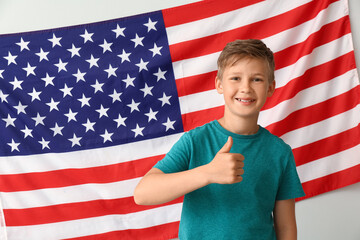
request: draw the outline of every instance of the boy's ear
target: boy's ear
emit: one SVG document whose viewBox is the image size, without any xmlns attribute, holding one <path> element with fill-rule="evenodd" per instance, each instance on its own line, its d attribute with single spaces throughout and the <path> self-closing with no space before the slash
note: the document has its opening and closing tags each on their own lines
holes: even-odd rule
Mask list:
<svg viewBox="0 0 360 240">
<path fill-rule="evenodd" d="M 276 84 L 275 80 L 273 80 L 270 84 L 268 89 L 268 93 L 267 97 L 271 97 L 273 94 L 275 90 Z"/>
<path fill-rule="evenodd" d="M 223 93 L 223 88 L 221 79 L 216 76 L 215 81 L 215 87 L 218 93 L 221 94 Z"/>
</svg>

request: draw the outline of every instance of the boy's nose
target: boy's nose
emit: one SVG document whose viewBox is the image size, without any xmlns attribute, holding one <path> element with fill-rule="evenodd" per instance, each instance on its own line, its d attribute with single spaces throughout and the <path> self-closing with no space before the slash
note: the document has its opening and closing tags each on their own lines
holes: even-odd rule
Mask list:
<svg viewBox="0 0 360 240">
<path fill-rule="evenodd" d="M 249 93 L 251 91 L 250 80 L 244 79 L 245 80 L 241 81 L 240 90 L 242 93 Z"/>
</svg>

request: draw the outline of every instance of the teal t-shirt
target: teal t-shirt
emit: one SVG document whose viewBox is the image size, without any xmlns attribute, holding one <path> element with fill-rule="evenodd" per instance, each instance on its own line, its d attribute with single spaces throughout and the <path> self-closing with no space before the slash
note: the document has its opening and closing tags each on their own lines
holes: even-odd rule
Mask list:
<svg viewBox="0 0 360 240">
<path fill-rule="evenodd" d="M 211 184 L 185 195 L 183 205 L 179 231 L 179 240 L 192 240 L 196 239 L 209 240 L 228 240 L 260 240 L 276 239 L 272 214 L 274 206 L 276 200 L 292 199 L 305 196 L 297 172 L 292 152 L 290 146 L 261 126 L 255 135 L 240 135 L 227 131 L 215 120 L 184 134 L 164 158 L 154 166 L 165 173 L 173 173 L 188 170 L 209 163 L 220 149 L 231 135 L 233 139 L 233 145 L 230 152 L 239 153 L 245 156 L 243 182 L 228 185 L 216 184 Z"/>
</svg>

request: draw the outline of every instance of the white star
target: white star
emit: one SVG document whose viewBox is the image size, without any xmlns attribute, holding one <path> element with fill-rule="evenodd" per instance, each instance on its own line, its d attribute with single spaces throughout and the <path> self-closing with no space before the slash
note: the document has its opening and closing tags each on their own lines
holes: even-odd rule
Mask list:
<svg viewBox="0 0 360 240">
<path fill-rule="evenodd" d="M 156 27 L 155 26 L 157 22 L 158 21 L 152 22 L 152 21 L 149 17 L 148 22 L 149 23 L 144 24 L 148 29 L 148 33 L 150 30 L 154 30 L 157 31 Z"/>
<path fill-rule="evenodd" d="M 5 94 L 1 91 L 3 90 L 0 90 L 0 96 L 1 102 L 8 102 L 6 98 L 10 95 L 9 94 Z"/>
<path fill-rule="evenodd" d="M 33 137 L 32 134 L 32 129 L 30 129 L 26 126 L 25 125 L 25 129 L 20 130 L 24 133 L 24 139 L 29 136 L 32 137 Z"/>
<path fill-rule="evenodd" d="M 94 91 L 95 94 L 97 91 L 103 92 L 102 87 L 104 84 L 105 83 L 102 83 L 100 84 L 97 79 L 96 82 L 96 83 L 92 85 L 91 85 L 94 89 L 95 93 Z"/>
<path fill-rule="evenodd" d="M 149 113 L 145 113 L 145 114 L 148 118 L 148 122 L 149 122 L 153 119 L 157 121 L 156 114 L 159 112 L 157 111 L 154 112 L 150 107 L 150 109 Z"/>
<path fill-rule="evenodd" d="M 113 43 L 107 43 L 107 42 L 104 38 L 104 42 L 105 43 L 98 45 L 103 48 L 103 52 L 104 54 L 107 50 L 108 51 L 112 52 L 111 48 L 110 48 Z"/>
<path fill-rule="evenodd" d="M 154 44 L 154 48 L 149 49 L 149 52 L 150 50 L 153 54 L 153 58 L 155 55 L 160 55 L 161 56 L 162 55 L 160 51 L 163 47 L 162 46 L 160 47 L 157 46 L 155 42 Z"/>
<path fill-rule="evenodd" d="M 127 106 L 131 108 L 131 114 L 134 110 L 139 111 L 138 106 L 140 103 L 141 102 L 137 103 L 133 101 L 135 100 L 132 99 L 132 103 L 127 105 Z"/>
<path fill-rule="evenodd" d="M 4 70 L 0 70 L 0 78 L 3 78 L 2 72 L 3 74 Z"/>
<path fill-rule="evenodd" d="M 44 82 L 45 80 L 45 87 L 50 84 L 51 85 L 55 86 L 54 85 L 53 80 L 55 77 L 51 77 L 47 74 L 49 73 L 46 73 L 46 77 L 42 78 L 41 78 Z"/>
<path fill-rule="evenodd" d="M 53 36 L 51 39 L 47 39 L 51 42 L 52 42 L 52 46 L 53 48 L 58 45 L 59 46 L 61 47 L 62 45 L 60 43 L 60 39 L 61 41 L 62 37 L 56 37 L 56 36 L 54 33 Z"/>
<path fill-rule="evenodd" d="M 45 140 L 42 136 L 42 140 L 41 141 L 37 141 L 42 145 L 42 149 L 48 148 L 49 149 L 51 148 L 48 146 L 50 142 L 51 141 L 45 141 Z"/>
<path fill-rule="evenodd" d="M 144 46 L 142 42 L 142 41 L 144 38 L 145 37 L 140 37 L 136 34 L 135 38 L 131 39 L 131 42 L 132 40 L 135 44 L 134 48 L 135 48 L 139 45 Z"/>
<path fill-rule="evenodd" d="M 70 122 L 72 120 L 76 122 L 77 121 L 75 117 L 77 114 L 77 112 L 72 112 L 71 108 L 70 110 L 69 108 L 69 113 L 65 114 L 64 115 L 68 118 L 68 122 Z"/>
<path fill-rule="evenodd" d="M 122 64 L 125 60 L 126 61 L 130 62 L 129 55 L 130 57 L 131 53 L 126 53 L 126 52 L 123 48 L 122 53 L 123 54 L 117 55 L 117 56 L 121 58 L 121 62 Z"/>
<path fill-rule="evenodd" d="M 135 133 L 135 137 L 137 137 L 139 135 L 143 136 L 142 130 L 143 132 L 144 128 L 145 127 L 140 127 L 138 126 L 140 125 L 136 124 L 136 128 L 134 129 L 130 129 Z"/>
<path fill-rule="evenodd" d="M 51 100 L 49 103 L 45 103 L 50 107 L 49 113 L 50 112 L 55 109 L 55 110 L 59 111 L 58 107 L 56 106 L 61 102 L 55 102 L 52 97 Z"/>
<path fill-rule="evenodd" d="M 13 138 L 11 143 L 7 143 L 11 148 L 11 152 L 13 152 L 15 150 L 19 152 L 18 145 L 19 147 L 20 143 L 16 143 L 14 140 Z"/>
<path fill-rule="evenodd" d="M 49 61 L 47 57 L 47 54 L 48 56 L 49 52 L 44 52 L 42 48 L 40 48 L 40 52 L 36 53 L 35 54 L 39 56 L 40 60 L 39 58 L 39 62 L 43 61 L 41 60 L 45 60 Z"/>
<path fill-rule="evenodd" d="M 124 32 L 124 30 L 127 28 L 120 28 L 118 24 L 117 23 L 117 28 L 112 30 L 112 31 L 116 33 L 116 38 L 118 38 L 118 36 L 122 36 L 125 37 Z"/>
<path fill-rule="evenodd" d="M 35 126 L 37 126 L 39 124 L 44 125 L 44 124 L 43 120 L 47 117 L 43 117 L 39 115 L 41 114 L 37 113 L 37 116 L 32 118 L 35 122 Z"/>
<path fill-rule="evenodd" d="M 86 127 L 86 131 L 85 129 L 86 132 L 90 130 L 94 131 L 95 133 L 94 127 L 92 126 L 94 126 L 96 122 L 90 122 L 89 118 L 88 120 L 87 118 L 87 122 L 83 124 L 82 125 Z"/>
<path fill-rule="evenodd" d="M 75 81 L 78 82 L 81 80 L 85 82 L 84 75 L 87 73 L 85 72 L 81 73 L 79 69 L 78 69 L 76 74 L 71 74 L 76 77 L 77 80 Z"/>
<path fill-rule="evenodd" d="M 92 54 L 91 53 L 91 58 L 85 61 L 89 62 L 90 66 L 89 68 L 92 68 L 94 66 L 99 67 L 97 63 L 97 60 L 98 62 L 99 58 L 94 58 Z"/>
<path fill-rule="evenodd" d="M 169 101 L 169 100 L 171 97 L 172 96 L 167 96 L 165 95 L 167 94 L 163 93 L 163 97 L 157 99 L 160 100 L 162 102 L 162 106 L 165 106 L 163 105 L 167 104 L 171 105 Z"/>
<path fill-rule="evenodd" d="M 73 88 L 73 87 L 68 88 L 66 84 L 65 83 L 64 88 L 60 89 L 59 90 L 63 92 L 63 98 L 65 98 L 65 96 L 70 95 L 68 96 L 72 96 L 71 91 Z"/>
<path fill-rule="evenodd" d="M 139 67 L 139 71 L 140 73 L 143 69 L 144 70 L 148 71 L 147 66 L 147 64 L 150 62 L 144 62 L 142 58 L 141 58 L 139 63 L 138 64 L 134 64 Z"/>
<path fill-rule="evenodd" d="M 175 130 L 174 126 L 173 126 L 176 121 L 170 121 L 169 117 L 168 116 L 167 121 L 168 122 L 162 123 L 166 128 L 166 132 L 167 131 L 170 129 L 171 129 Z"/>
<path fill-rule="evenodd" d="M 121 97 L 122 93 L 117 93 L 117 92 L 114 88 L 114 90 L 113 94 L 109 94 L 109 96 L 113 99 L 112 102 L 113 104 L 116 100 L 117 101 L 121 102 L 120 95 Z"/>
<path fill-rule="evenodd" d="M 88 33 L 86 29 L 85 30 L 84 34 L 79 35 L 84 38 L 84 42 L 85 44 L 88 40 L 89 41 L 93 42 L 92 37 L 92 35 L 95 33 Z"/>
<path fill-rule="evenodd" d="M 22 105 L 20 101 L 19 102 L 18 106 L 15 106 L 13 107 L 17 109 L 17 114 L 20 115 L 18 114 L 22 113 L 26 114 L 25 109 L 28 105 Z"/>
<path fill-rule="evenodd" d="M 108 79 L 111 75 L 112 76 L 118 77 L 117 76 L 115 72 L 118 68 L 114 68 L 110 65 L 112 64 L 109 64 L 109 68 L 104 70 L 104 71 L 108 73 Z"/>
<path fill-rule="evenodd" d="M 3 57 L 8 61 L 8 65 L 10 65 L 12 63 L 16 65 L 17 65 L 17 64 L 15 60 L 17 57 L 17 55 L 12 55 L 9 50 L 8 55 L 7 57 Z"/>
<path fill-rule="evenodd" d="M 21 51 L 25 50 L 23 49 L 30 50 L 28 46 L 28 43 L 29 45 L 30 41 L 25 42 L 22 37 L 20 41 L 21 42 L 15 43 L 20 46 L 20 51 Z"/>
<path fill-rule="evenodd" d="M 17 87 L 18 88 L 22 90 L 21 84 L 24 82 L 22 80 L 18 80 L 15 75 L 14 80 L 15 81 L 8 82 L 13 85 L 13 89 L 14 91 Z"/>
<path fill-rule="evenodd" d="M 33 74 L 35 76 L 36 75 L 34 71 L 36 67 L 37 66 L 32 67 L 29 63 L 27 63 L 27 67 L 22 69 L 25 70 L 27 72 L 27 76 L 30 76 L 28 75 Z"/>
<path fill-rule="evenodd" d="M 84 94 L 82 94 L 82 98 L 81 98 L 77 100 L 81 102 L 81 107 L 84 107 L 85 105 L 90 106 L 89 101 L 91 98 L 89 97 L 90 98 L 86 98 Z"/>
<path fill-rule="evenodd" d="M 110 108 L 104 108 L 102 104 L 100 107 L 100 109 L 96 109 L 96 110 L 99 114 L 99 118 L 102 118 L 100 117 L 104 116 L 108 117 L 107 112 L 109 109 Z"/>
<path fill-rule="evenodd" d="M 66 72 L 67 71 L 66 66 L 68 63 L 66 62 L 62 62 L 61 58 L 60 60 L 59 58 L 59 63 L 55 64 L 54 64 L 57 68 L 58 66 L 58 73 L 62 70 Z"/>
<path fill-rule="evenodd" d="M 140 90 L 144 92 L 144 97 L 148 96 L 146 95 L 151 95 L 152 96 L 153 95 L 151 91 L 153 87 L 150 87 L 146 84 L 148 83 L 145 83 L 145 87 L 141 89 Z"/>
<path fill-rule="evenodd" d="M 117 127 L 121 126 L 122 125 L 126 127 L 125 121 L 127 118 L 128 117 L 124 117 L 124 118 L 119 114 L 118 118 L 113 120 L 116 122 L 117 122 Z"/>
<path fill-rule="evenodd" d="M 72 142 L 72 147 L 75 147 L 73 146 L 77 145 L 81 146 L 80 141 L 82 138 L 83 137 L 77 137 L 75 134 L 74 132 L 73 137 L 74 138 L 67 139 Z"/>
<path fill-rule="evenodd" d="M 33 88 L 33 92 L 31 93 L 27 93 L 32 97 L 31 102 L 32 102 L 36 99 L 40 101 L 41 101 L 39 96 L 41 93 L 41 91 L 38 92 L 34 89 L 36 88 Z"/>
<path fill-rule="evenodd" d="M 157 77 L 157 81 L 161 80 L 162 79 L 166 80 L 165 75 L 167 71 L 163 71 L 159 68 L 158 67 L 158 72 L 153 74 L 154 75 Z"/>
<path fill-rule="evenodd" d="M 107 142 L 108 141 L 112 142 L 111 135 L 112 137 L 113 133 L 109 133 L 107 132 L 109 131 L 105 130 L 104 134 L 99 135 L 104 138 L 104 142 L 103 143 Z"/>
<path fill-rule="evenodd" d="M 70 53 L 71 51 L 71 57 L 72 59 L 75 55 L 80 57 L 79 51 L 81 50 L 80 46 L 79 48 L 76 48 L 74 44 L 72 44 L 72 48 L 71 49 L 67 49 Z"/>
<path fill-rule="evenodd" d="M 133 82 L 135 79 L 135 77 L 133 78 L 130 77 L 128 73 L 127 76 L 127 78 L 122 80 L 122 81 L 126 83 L 126 88 L 131 85 L 131 86 L 135 87 Z"/>
<path fill-rule="evenodd" d="M 56 136 L 58 134 L 62 136 L 63 135 L 62 133 L 62 129 L 65 127 L 61 126 L 58 126 L 58 125 L 56 122 L 55 125 L 53 128 L 49 128 L 54 132 L 53 135 L 54 136 Z"/>
<path fill-rule="evenodd" d="M 10 114 L 9 113 L 7 118 L 3 118 L 3 121 L 7 122 L 6 123 L 6 127 L 8 127 L 10 125 L 14 127 L 15 127 L 14 120 L 15 122 L 16 118 L 11 118 Z"/>
</svg>

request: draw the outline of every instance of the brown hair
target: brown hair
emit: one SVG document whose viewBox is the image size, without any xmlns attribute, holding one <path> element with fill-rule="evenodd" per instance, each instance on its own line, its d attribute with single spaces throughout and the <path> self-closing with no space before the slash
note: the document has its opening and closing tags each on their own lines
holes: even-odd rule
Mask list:
<svg viewBox="0 0 360 240">
<path fill-rule="evenodd" d="M 229 65 L 232 65 L 239 60 L 248 57 L 262 59 L 268 63 L 269 69 L 269 82 L 272 82 L 274 79 L 274 74 L 275 64 L 274 60 L 273 53 L 261 40 L 253 39 L 248 39 L 246 40 L 236 40 L 227 44 L 221 53 L 217 61 L 218 69 L 217 77 L 221 80 L 225 68 Z"/>
</svg>

